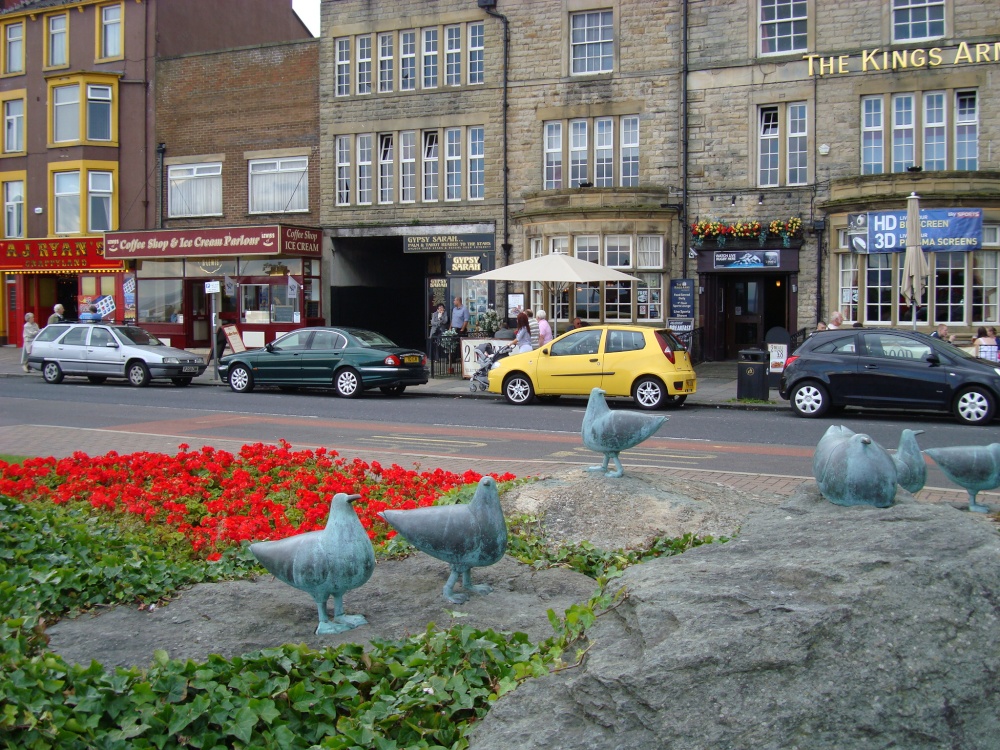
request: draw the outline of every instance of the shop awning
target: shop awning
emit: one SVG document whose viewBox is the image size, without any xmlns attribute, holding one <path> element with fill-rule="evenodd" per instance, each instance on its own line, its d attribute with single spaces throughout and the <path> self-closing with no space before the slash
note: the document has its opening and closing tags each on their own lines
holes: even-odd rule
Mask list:
<svg viewBox="0 0 1000 750">
<path fill-rule="evenodd" d="M 283 225 L 264 225 L 262 226 L 221 227 L 107 233 L 105 253 L 108 259 L 164 259 L 208 256 L 215 257 L 238 256 L 264 256 L 279 255 L 320 258 L 322 233 L 320 229 Z"/>
</svg>

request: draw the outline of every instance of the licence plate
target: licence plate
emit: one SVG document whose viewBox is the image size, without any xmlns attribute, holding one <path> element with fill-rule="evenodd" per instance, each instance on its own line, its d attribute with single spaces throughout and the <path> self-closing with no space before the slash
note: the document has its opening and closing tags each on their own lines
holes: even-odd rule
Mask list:
<svg viewBox="0 0 1000 750">
<path fill-rule="evenodd" d="M 685 391 L 693 392 L 695 388 L 695 380 L 685 380 Z"/>
<path fill-rule="evenodd" d="M 421 358 L 417 355 L 408 355 L 403 357 L 404 364 L 418 364 Z"/>
<path fill-rule="evenodd" d="M 186 373 L 191 372 L 197 372 L 198 368 L 194 366 L 185 366 L 182 368 L 182 372 Z"/>
</svg>

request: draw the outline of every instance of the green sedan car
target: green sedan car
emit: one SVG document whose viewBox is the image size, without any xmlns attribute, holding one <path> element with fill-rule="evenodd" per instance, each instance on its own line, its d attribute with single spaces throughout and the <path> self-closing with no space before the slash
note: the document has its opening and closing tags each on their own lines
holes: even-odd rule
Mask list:
<svg viewBox="0 0 1000 750">
<path fill-rule="evenodd" d="M 298 387 L 316 387 L 333 388 L 340 397 L 357 398 L 366 390 L 379 388 L 383 394 L 399 396 L 407 386 L 427 384 L 429 377 L 429 370 L 425 353 L 416 350 L 400 347 L 380 333 L 354 327 L 312 327 L 294 330 L 261 348 L 223 356 L 219 362 L 220 377 L 237 393 L 250 392 L 257 385 L 272 385 L 286 389 Z"/>
</svg>

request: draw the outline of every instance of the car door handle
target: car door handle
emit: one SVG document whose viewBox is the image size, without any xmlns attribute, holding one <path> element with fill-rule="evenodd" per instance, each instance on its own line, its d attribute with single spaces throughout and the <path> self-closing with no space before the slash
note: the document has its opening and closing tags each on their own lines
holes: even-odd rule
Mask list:
<svg viewBox="0 0 1000 750">
<path fill-rule="evenodd" d="M 875 370 L 879 369 L 877 364 L 868 364 L 864 365 L 865 369 L 870 370 L 876 369 Z"/>
<path fill-rule="evenodd" d="M 600 361 L 598 358 L 592 358 L 588 361 L 596 363 Z"/>
</svg>

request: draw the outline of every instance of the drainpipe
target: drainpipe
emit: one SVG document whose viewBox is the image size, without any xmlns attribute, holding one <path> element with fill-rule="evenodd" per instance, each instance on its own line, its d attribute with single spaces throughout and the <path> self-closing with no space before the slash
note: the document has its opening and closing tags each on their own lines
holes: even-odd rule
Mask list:
<svg viewBox="0 0 1000 750">
<path fill-rule="evenodd" d="M 165 143 L 159 143 L 156 148 L 156 215 L 156 219 L 155 224 L 157 229 L 162 228 L 163 204 L 163 178 L 164 156 L 166 149 Z"/>
<path fill-rule="evenodd" d="M 508 95 L 509 73 L 509 22 L 506 16 L 496 11 L 496 0 L 478 0 L 479 7 L 483 9 L 487 14 L 500 20 L 503 25 L 503 76 L 502 109 L 503 172 L 503 241 L 501 245 L 503 265 L 508 265 L 512 246 L 510 242 L 509 223 L 509 173 L 508 150 Z"/>
<path fill-rule="evenodd" d="M 688 143 L 689 135 L 687 79 L 688 75 L 688 26 L 689 0 L 683 0 L 682 7 L 681 32 L 682 77 L 681 82 L 681 106 L 682 114 L 681 137 L 681 166 L 682 170 L 681 181 L 681 236 L 682 278 L 688 278 L 688 251 L 687 247 L 688 203 L 688 158 L 689 154 Z"/>
</svg>

